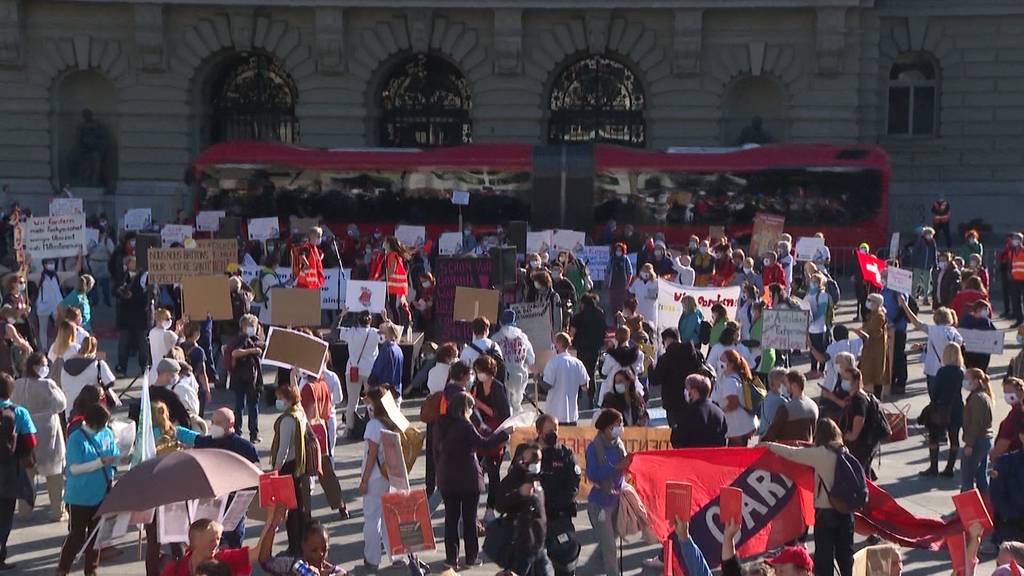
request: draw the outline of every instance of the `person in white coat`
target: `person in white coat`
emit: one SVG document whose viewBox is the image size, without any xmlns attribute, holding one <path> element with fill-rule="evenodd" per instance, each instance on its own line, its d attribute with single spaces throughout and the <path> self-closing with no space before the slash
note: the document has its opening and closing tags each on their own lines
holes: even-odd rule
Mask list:
<svg viewBox="0 0 1024 576">
<path fill-rule="evenodd" d="M 357 317 L 357 326 L 339 328 L 339 339 L 347 344 L 349 354 L 345 372 L 345 377 L 348 399 L 345 410 L 345 423 L 347 433 L 351 439 L 358 439 L 353 437 L 354 432 L 355 410 L 377 357 L 381 337 L 377 329 L 371 327 L 371 313 L 364 311 Z"/>
<path fill-rule="evenodd" d="M 67 399 L 67 405 L 65 410 L 66 418 L 70 420 L 74 404 L 79 394 L 86 386 L 100 383 L 105 390 L 115 383 L 115 376 L 106 362 L 96 358 L 97 346 L 97 339 L 90 336 L 85 339 L 77 353 L 72 357 L 65 360 L 61 366 L 60 385 L 64 392 Z"/>
<path fill-rule="evenodd" d="M 631 339 L 632 333 L 629 327 L 621 325 L 616 328 L 615 335 L 615 345 L 608 350 L 601 365 L 600 372 L 603 378 L 600 389 L 596 397 L 596 406 L 602 406 L 605 395 L 613 391 L 614 375 L 623 370 L 631 370 L 633 374 L 640 374 L 643 370 L 644 354 Z M 635 391 L 640 397 L 644 397 L 644 391 L 638 380 L 634 379 Z"/>
<path fill-rule="evenodd" d="M 658 292 L 658 280 L 654 273 L 654 268 L 649 262 L 641 266 L 640 273 L 633 280 L 629 287 L 628 291 L 633 294 L 637 302 L 637 313 L 641 315 L 647 323 L 657 326 Z"/>
<path fill-rule="evenodd" d="M 49 363 L 46 357 L 39 353 L 32 353 L 25 362 L 25 377 L 16 380 L 12 401 L 28 410 L 36 429 L 37 444 L 34 449 L 35 465 L 29 471 L 29 477 L 34 479 L 36 475 L 45 477 L 51 507 L 51 522 L 61 522 L 67 518 L 63 508 L 63 472 L 66 448 L 59 415 L 68 406 L 66 396 L 54 380 L 49 378 Z M 33 510 L 27 501 L 19 501 L 19 515 L 23 518 L 28 518 Z"/>
<path fill-rule="evenodd" d="M 529 369 L 536 361 L 535 351 L 526 333 L 516 326 L 516 314 L 514 310 L 505 309 L 500 316 L 501 329 L 493 335 L 493 340 L 501 350 L 506 370 L 506 376 L 505 385 L 511 407 L 512 415 L 518 415 L 522 409 L 522 403 L 529 376 Z"/>
<path fill-rule="evenodd" d="M 149 373 L 149 384 L 153 386 L 158 376 L 156 368 L 160 360 L 167 357 L 178 341 L 178 335 L 174 328 L 173 318 L 171 312 L 164 308 L 157 308 L 154 313 L 154 326 L 149 332 L 150 359 L 151 365 Z"/>
<path fill-rule="evenodd" d="M 37 296 L 35 305 L 35 309 L 39 322 L 39 341 L 41 350 L 48 350 L 50 344 L 48 334 L 50 324 L 56 324 L 58 307 L 63 299 L 59 276 L 56 269 L 57 264 L 56 260 L 48 259 L 43 261 L 43 270 L 40 277 Z"/>
</svg>

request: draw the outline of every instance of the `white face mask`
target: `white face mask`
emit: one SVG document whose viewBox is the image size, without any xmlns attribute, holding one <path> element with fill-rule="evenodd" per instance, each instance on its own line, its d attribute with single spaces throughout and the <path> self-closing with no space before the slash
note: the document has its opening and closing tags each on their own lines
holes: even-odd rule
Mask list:
<svg viewBox="0 0 1024 576">
<path fill-rule="evenodd" d="M 611 428 L 611 434 L 614 439 L 620 438 L 624 430 L 623 426 L 618 425 Z"/>
<path fill-rule="evenodd" d="M 216 439 L 222 438 L 227 434 L 224 428 L 220 426 L 212 423 L 209 427 L 210 436 Z"/>
<path fill-rule="evenodd" d="M 55 268 L 55 264 L 51 262 L 49 262 L 44 265 L 45 270 L 49 271 L 53 271 Z"/>
<path fill-rule="evenodd" d="M 642 272 L 644 273 L 641 273 L 641 278 L 645 281 L 651 280 L 650 279 L 650 274 L 646 272 Z"/>
<path fill-rule="evenodd" d="M 622 255 L 624 254 L 620 251 L 616 251 L 615 254 L 615 256 L 620 257 L 624 256 Z"/>
<path fill-rule="evenodd" d="M 1016 240 L 1012 240 L 1011 243 L 1013 247 L 1018 248 L 1021 246 L 1021 242 L 1022 241 L 1014 239 Z"/>
<path fill-rule="evenodd" d="M 654 252 L 655 257 L 656 257 L 660 258 L 664 256 L 664 252 L 659 250 L 658 250 Z"/>
<path fill-rule="evenodd" d="M 286 403 L 283 399 L 278 398 L 275 402 L 275 407 L 276 407 L 278 411 L 283 411 L 287 409 L 288 407 Z"/>
<path fill-rule="evenodd" d="M 536 475 L 540 474 L 541 470 L 541 464 L 538 460 L 538 462 L 533 462 L 527 466 L 527 471 L 532 475 Z"/>
<path fill-rule="evenodd" d="M 1006 402 L 1012 406 L 1016 405 L 1020 399 L 1016 392 L 1012 392 L 1008 393 L 1004 393 L 1004 398 Z"/>
<path fill-rule="evenodd" d="M 766 257 L 763 261 L 764 266 L 770 266 L 771 264 L 771 260 L 767 258 Z"/>
<path fill-rule="evenodd" d="M 161 322 L 161 327 L 165 330 L 169 330 L 171 327 L 172 323 L 170 320 L 166 320 Z"/>
<path fill-rule="evenodd" d="M 973 385 L 972 381 L 969 379 L 964 379 L 962 383 L 963 389 L 967 390 L 968 391 L 973 391 L 974 386 Z"/>
<path fill-rule="evenodd" d="M 50 370 L 49 365 L 44 365 L 39 367 L 37 371 L 38 375 L 38 378 L 42 379 L 48 377 Z"/>
<path fill-rule="evenodd" d="M 245 331 L 246 335 L 250 337 L 254 337 L 256 334 L 256 327 L 254 326 L 247 326 Z"/>
<path fill-rule="evenodd" d="M 553 280 L 557 280 L 561 279 L 563 273 L 555 271 L 552 271 L 551 274 Z"/>
<path fill-rule="evenodd" d="M 939 262 L 939 268 L 943 270 L 945 270 L 948 266 L 948 262 L 942 261 L 943 262 Z"/>
<path fill-rule="evenodd" d="M 695 242 L 690 242 L 689 244 L 689 248 L 692 249 L 696 248 L 697 247 L 697 243 Z"/>
<path fill-rule="evenodd" d="M 619 394 L 624 394 L 626 391 L 627 385 L 624 383 L 615 383 L 614 386 L 615 392 Z"/>
<path fill-rule="evenodd" d="M 17 286 L 19 292 L 23 292 L 27 290 L 27 284 L 25 283 L 18 283 Z"/>
<path fill-rule="evenodd" d="M 743 267 L 743 272 L 746 274 L 751 274 L 752 272 L 752 268 L 748 267 Z"/>
<path fill-rule="evenodd" d="M 430 282 L 423 282 L 422 285 L 424 289 L 429 289 L 432 285 L 432 283 Z"/>
</svg>

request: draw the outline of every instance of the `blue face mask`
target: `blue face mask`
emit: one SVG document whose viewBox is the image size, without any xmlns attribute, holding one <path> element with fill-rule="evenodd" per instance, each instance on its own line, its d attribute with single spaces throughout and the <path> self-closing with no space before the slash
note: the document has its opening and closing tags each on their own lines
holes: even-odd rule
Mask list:
<svg viewBox="0 0 1024 576">
<path fill-rule="evenodd" d="M 285 411 L 288 407 L 285 401 L 281 399 L 277 399 L 275 403 L 275 405 L 278 411 Z"/>
</svg>

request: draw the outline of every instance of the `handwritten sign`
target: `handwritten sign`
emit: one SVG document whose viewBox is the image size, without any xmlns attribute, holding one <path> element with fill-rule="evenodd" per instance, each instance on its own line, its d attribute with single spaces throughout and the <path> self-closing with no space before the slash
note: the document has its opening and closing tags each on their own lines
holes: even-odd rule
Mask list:
<svg viewBox="0 0 1024 576">
<path fill-rule="evenodd" d="M 600 282 L 605 280 L 606 272 L 610 258 L 609 246 L 584 246 L 582 250 L 577 251 L 575 254 L 576 258 L 583 262 L 587 267 L 591 277 L 594 282 Z"/>
<path fill-rule="evenodd" d="M 425 226 L 397 225 L 395 232 L 395 236 L 404 246 L 411 247 L 422 247 L 427 237 Z"/>
<path fill-rule="evenodd" d="M 785 220 L 783 216 L 765 213 L 758 213 L 754 219 L 753 229 L 750 247 L 750 255 L 756 258 L 775 249 L 775 245 L 784 228 Z"/>
<path fill-rule="evenodd" d="M 463 251 L 462 237 L 461 233 L 455 232 L 447 232 L 441 234 L 438 241 L 438 250 L 440 255 L 447 256 L 457 255 Z"/>
<path fill-rule="evenodd" d="M 215 269 L 211 253 L 208 249 L 201 249 L 171 248 L 163 249 L 149 248 L 147 257 L 148 271 L 148 282 L 152 285 L 180 283 L 183 277 L 200 276 L 209 276 L 219 274 L 224 271 Z"/>
<path fill-rule="evenodd" d="M 238 262 L 238 244 L 237 239 L 201 239 L 196 241 L 196 249 L 206 250 L 209 251 L 209 257 L 212 261 L 212 265 L 215 272 L 219 274 L 225 272 L 229 264 L 234 264 Z"/>
<path fill-rule="evenodd" d="M 346 307 L 349 312 L 353 312 L 368 311 L 372 313 L 382 313 L 385 307 L 386 295 L 386 282 L 360 281 L 350 281 L 346 283 Z"/>
<path fill-rule="evenodd" d="M 151 208 L 134 208 L 126 211 L 123 218 L 123 226 L 125 231 L 141 231 L 149 228 L 152 223 L 152 212 Z"/>
<path fill-rule="evenodd" d="M 897 268 L 893 266 L 886 267 L 886 277 L 885 284 L 887 288 L 905 295 L 911 295 L 913 290 L 913 285 L 914 275 L 913 270 Z"/>
<path fill-rule="evenodd" d="M 85 217 L 81 213 L 72 215 L 58 216 L 34 217 L 27 220 L 22 229 L 24 248 L 34 259 L 52 258 L 76 256 L 86 247 Z"/>
<path fill-rule="evenodd" d="M 736 318 L 740 293 L 740 286 L 722 287 L 705 287 L 683 286 L 659 278 L 658 283 L 658 307 L 656 320 L 657 334 L 668 328 L 676 328 L 683 311 L 682 300 L 688 296 L 692 296 L 705 319 L 712 318 L 711 309 L 715 304 L 720 304 L 725 307 L 728 318 Z"/>
<path fill-rule="evenodd" d="M 959 329 L 966 352 L 982 354 L 1003 354 L 1005 341 L 1003 332 L 999 330 L 991 330 Z"/>
<path fill-rule="evenodd" d="M 161 244 L 163 248 L 169 248 L 174 244 L 184 245 L 185 239 L 193 236 L 194 232 L 192 226 L 177 224 L 165 224 L 161 230 Z"/>
<path fill-rule="evenodd" d="M 436 545 L 434 539 L 428 506 L 428 500 L 424 487 L 409 491 L 390 492 L 381 496 L 382 518 L 388 536 L 386 540 L 389 555 L 397 556 L 435 549 Z"/>
<path fill-rule="evenodd" d="M 584 247 L 585 243 L 585 233 L 571 230 L 555 230 L 552 235 L 552 244 L 555 250 L 560 251 L 566 251 L 573 252 Z"/>
<path fill-rule="evenodd" d="M 550 305 L 547 301 L 543 303 L 520 303 L 512 304 L 508 307 L 516 313 L 517 326 L 526 334 L 536 353 L 536 361 L 530 370 L 537 373 L 543 371 L 544 367 L 553 355 L 551 350 L 552 340 L 552 322 Z"/>
<path fill-rule="evenodd" d="M 549 250 L 553 243 L 553 233 L 550 229 L 545 231 L 529 232 L 527 234 L 527 251 L 530 252 L 538 253 Z"/>
<path fill-rule="evenodd" d="M 226 212 L 222 210 L 220 211 L 200 211 L 196 217 L 196 227 L 199 232 L 215 232 L 219 229 L 221 219 L 226 216 Z"/>
<path fill-rule="evenodd" d="M 49 208 L 49 216 L 65 216 L 77 214 L 84 214 L 83 201 L 81 198 L 54 198 L 50 201 Z"/>
<path fill-rule="evenodd" d="M 437 327 L 438 341 L 469 341 L 472 337 L 469 323 L 454 321 L 454 312 L 457 287 L 464 287 L 486 289 L 491 288 L 491 276 L 495 260 L 488 258 L 439 258 L 434 270 L 437 280 L 434 298 Z"/>
<path fill-rule="evenodd" d="M 813 261 L 819 249 L 823 248 L 826 244 L 823 238 L 813 237 L 804 237 L 798 238 L 795 247 L 796 258 L 800 261 Z"/>
<path fill-rule="evenodd" d="M 280 227 L 278 217 L 268 217 L 266 218 L 257 218 L 248 220 L 248 236 L 250 240 L 265 240 L 278 239 L 280 236 Z"/>
<path fill-rule="evenodd" d="M 348 279 L 351 271 L 340 268 L 327 268 L 323 270 L 325 279 L 321 289 L 321 309 L 326 310 L 337 310 L 341 308 L 343 303 L 341 296 L 346 295 Z"/>
<path fill-rule="evenodd" d="M 802 350 L 806 348 L 809 317 L 808 311 L 802 310 L 769 309 L 764 311 L 761 343 L 763 348 L 772 348 L 786 350 Z"/>
</svg>

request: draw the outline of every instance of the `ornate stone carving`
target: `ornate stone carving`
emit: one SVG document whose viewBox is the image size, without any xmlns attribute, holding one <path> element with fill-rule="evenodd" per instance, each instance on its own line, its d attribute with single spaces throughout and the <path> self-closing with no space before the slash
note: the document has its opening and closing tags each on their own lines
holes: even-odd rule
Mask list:
<svg viewBox="0 0 1024 576">
<path fill-rule="evenodd" d="M 410 45 L 413 51 L 419 53 L 424 53 L 429 50 L 433 22 L 433 10 L 424 8 L 422 9 L 411 9 L 407 11 L 406 18 Z"/>
<path fill-rule="evenodd" d="M 135 42 L 139 68 L 146 70 L 163 70 L 166 65 L 165 34 L 164 23 L 164 9 L 162 5 L 152 4 L 138 4 L 134 7 L 135 35 Z"/>
<path fill-rule="evenodd" d="M 72 185 L 109 188 L 112 184 L 109 164 L 112 158 L 116 158 L 116 153 L 112 149 L 112 144 L 107 127 L 95 119 L 91 109 L 82 109 L 82 121 L 77 125 L 74 144 L 69 159 L 69 178 Z"/>
<path fill-rule="evenodd" d="M 816 35 L 817 73 L 824 75 L 837 74 L 841 72 L 845 48 L 846 20 L 846 8 L 828 7 L 830 8 L 818 8 L 816 12 Z"/>
<path fill-rule="evenodd" d="M 672 68 L 674 75 L 695 75 L 700 73 L 701 63 L 703 10 L 698 9 L 679 9 L 674 11 L 673 25 Z"/>
<path fill-rule="evenodd" d="M 586 37 L 588 49 L 591 54 L 600 54 L 605 52 L 608 44 L 608 34 L 610 23 L 610 11 L 604 10 L 588 10 L 584 16 Z"/>
<path fill-rule="evenodd" d="M 495 50 L 494 73 L 504 75 L 518 75 L 522 70 L 522 48 L 523 42 L 522 9 L 497 9 L 494 12 Z"/>
<path fill-rule="evenodd" d="M 21 27 L 21 0 L 0 0 L 0 66 L 8 66 L 17 67 L 23 64 L 23 39 Z"/>
<path fill-rule="evenodd" d="M 324 74 L 342 74 L 345 70 L 344 47 L 345 30 L 344 9 L 336 7 L 317 7 L 315 13 L 315 47 L 318 70 Z"/>
</svg>

